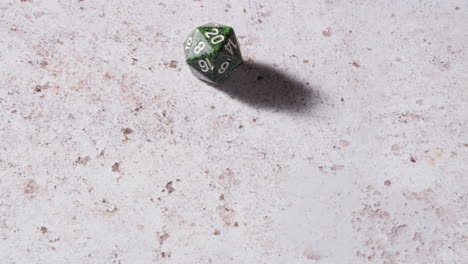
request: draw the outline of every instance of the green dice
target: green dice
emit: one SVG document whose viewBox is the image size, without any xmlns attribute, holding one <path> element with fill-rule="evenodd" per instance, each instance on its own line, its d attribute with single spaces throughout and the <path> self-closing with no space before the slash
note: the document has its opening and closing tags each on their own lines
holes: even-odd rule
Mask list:
<svg viewBox="0 0 468 264">
<path fill-rule="evenodd" d="M 198 78 L 204 81 L 214 83 L 218 82 L 230 74 L 235 69 L 243 63 L 242 57 L 234 30 L 230 27 L 214 23 L 210 23 L 199 27 L 194 30 L 184 43 L 185 59 L 193 74 Z"/>
</svg>

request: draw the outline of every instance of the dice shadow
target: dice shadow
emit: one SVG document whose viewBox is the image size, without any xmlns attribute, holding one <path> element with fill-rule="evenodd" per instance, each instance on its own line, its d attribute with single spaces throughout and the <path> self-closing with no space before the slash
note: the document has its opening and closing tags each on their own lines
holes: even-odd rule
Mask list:
<svg viewBox="0 0 468 264">
<path fill-rule="evenodd" d="M 316 104 L 317 96 L 314 96 L 314 92 L 309 83 L 304 83 L 274 67 L 261 63 L 249 62 L 242 65 L 221 83 L 210 85 L 228 94 L 233 98 L 258 108 L 273 109 L 277 111 L 298 112 L 302 112 L 307 110 Z"/>
</svg>

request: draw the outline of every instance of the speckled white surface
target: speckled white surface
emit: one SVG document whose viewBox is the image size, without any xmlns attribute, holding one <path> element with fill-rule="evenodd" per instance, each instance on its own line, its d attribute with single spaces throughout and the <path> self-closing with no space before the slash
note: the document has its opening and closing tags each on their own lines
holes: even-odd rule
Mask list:
<svg viewBox="0 0 468 264">
<path fill-rule="evenodd" d="M 330 0 L 242 1 L 46 0 L 1 0 L 0 11 L 0 263 L 412 263 L 468 263 L 468 135 L 468 3 L 464 1 L 344 1 Z M 192 77 L 183 60 L 182 41 L 195 26 L 213 21 L 234 26 L 247 63 L 223 87 L 212 87 Z"/>
</svg>

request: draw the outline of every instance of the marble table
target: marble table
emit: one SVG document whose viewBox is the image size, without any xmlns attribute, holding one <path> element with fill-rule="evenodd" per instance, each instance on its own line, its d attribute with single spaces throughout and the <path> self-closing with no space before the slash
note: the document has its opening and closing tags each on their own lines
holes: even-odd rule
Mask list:
<svg viewBox="0 0 468 264">
<path fill-rule="evenodd" d="M 247 0 L 231 1 L 197 0 L 151 1 L 139 0 L 1 0 L 0 11 L 0 263 L 287 263 L 468 263 L 468 5 L 466 1 L 370 1 Z M 194 78 L 184 62 L 182 43 L 193 28 L 212 21 L 234 27 L 246 62 L 224 85 L 213 87 Z"/>
</svg>

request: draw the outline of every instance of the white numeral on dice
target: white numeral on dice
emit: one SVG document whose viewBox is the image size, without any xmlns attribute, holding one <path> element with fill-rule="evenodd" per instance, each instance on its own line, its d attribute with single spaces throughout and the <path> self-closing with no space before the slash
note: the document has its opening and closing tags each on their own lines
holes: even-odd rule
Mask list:
<svg viewBox="0 0 468 264">
<path fill-rule="evenodd" d="M 217 35 L 219 34 L 219 30 L 216 28 L 212 28 L 210 33 L 209 31 L 205 32 L 205 36 L 209 39 L 211 39 L 211 43 L 213 44 L 217 44 L 225 40 L 223 35 Z M 212 38 L 210 37 L 215 36 Z"/>
<path fill-rule="evenodd" d="M 224 36 L 222 35 L 219 35 L 215 36 L 215 37 L 211 39 L 211 41 L 213 44 L 217 44 L 223 41 L 224 41 Z"/>
<path fill-rule="evenodd" d="M 190 46 L 192 42 L 192 38 L 190 37 L 189 37 L 186 42 L 186 47 L 185 48 L 186 50 L 191 48 L 190 47 Z"/>
<path fill-rule="evenodd" d="M 221 65 L 219 70 L 218 71 L 219 74 L 223 74 L 227 69 L 228 68 L 230 63 L 226 61 L 227 62 L 225 62 Z"/>
<path fill-rule="evenodd" d="M 217 28 L 213 28 L 212 27 L 211 32 L 205 32 L 205 36 L 208 38 L 211 38 L 211 36 L 216 35 L 220 34 L 219 33 L 219 30 Z"/>
<path fill-rule="evenodd" d="M 194 51 L 197 55 L 198 54 L 205 48 L 205 43 L 201 41 L 201 43 L 200 41 L 196 47 L 195 47 Z"/>
<path fill-rule="evenodd" d="M 238 49 L 238 45 L 235 43 L 230 39 L 229 39 L 228 43 L 224 46 L 227 51 L 232 55 L 234 54 L 233 48 L 236 49 Z"/>
<path fill-rule="evenodd" d="M 203 72 L 207 72 L 211 69 L 212 71 L 214 67 L 211 64 L 208 58 L 204 59 L 206 60 L 199 60 L 198 63 L 201 68 L 201 69 Z"/>
</svg>

